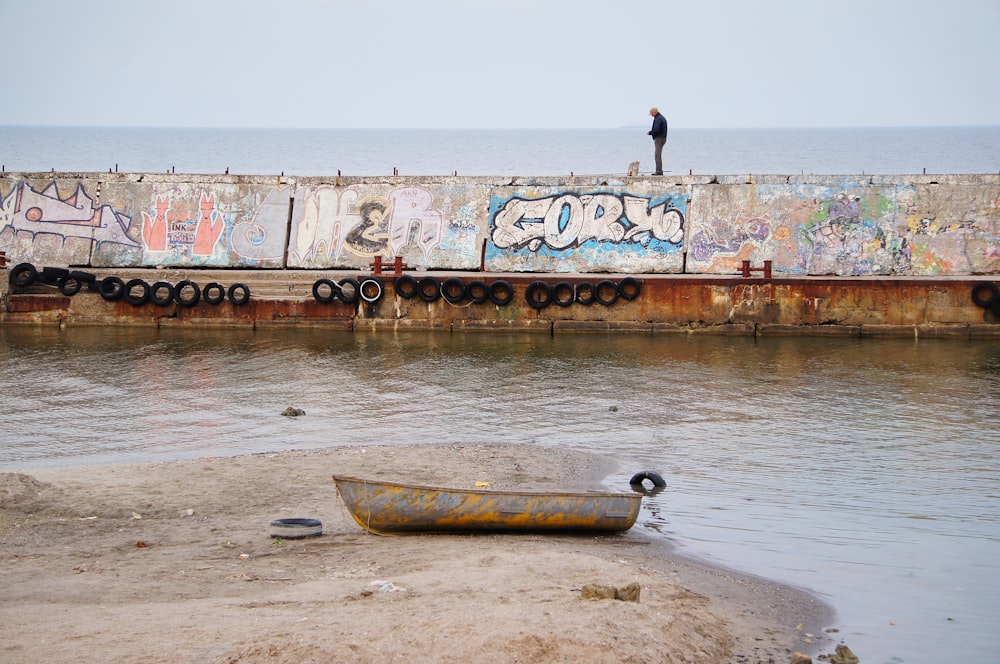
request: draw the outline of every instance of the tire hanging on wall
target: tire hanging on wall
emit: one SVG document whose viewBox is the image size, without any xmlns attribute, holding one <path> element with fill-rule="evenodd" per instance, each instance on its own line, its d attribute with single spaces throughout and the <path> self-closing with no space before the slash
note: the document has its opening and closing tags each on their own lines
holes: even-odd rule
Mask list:
<svg viewBox="0 0 1000 664">
<path fill-rule="evenodd" d="M 439 299 L 441 295 L 440 283 L 439 280 L 433 277 L 426 277 L 419 280 L 418 285 L 418 294 L 421 300 L 428 303 L 433 302 Z"/>
<path fill-rule="evenodd" d="M 641 294 L 641 285 L 639 281 L 633 277 L 625 277 L 618 283 L 617 288 L 622 299 L 629 301 L 635 300 Z"/>
<path fill-rule="evenodd" d="M 71 275 L 58 281 L 58 288 L 61 293 L 66 296 L 72 296 L 78 293 L 83 286 L 83 282 Z"/>
<path fill-rule="evenodd" d="M 188 279 L 184 279 L 177 283 L 174 287 L 175 302 L 182 307 L 188 308 L 196 306 L 200 301 L 202 293 L 201 289 L 198 284 Z M 190 297 L 184 294 L 190 291 Z"/>
<path fill-rule="evenodd" d="M 38 279 L 38 270 L 30 263 L 20 263 L 14 267 L 10 274 L 9 280 L 11 285 L 19 287 L 26 287 L 31 285 Z"/>
<path fill-rule="evenodd" d="M 38 276 L 38 281 L 47 285 L 53 286 L 57 286 L 59 281 L 69 276 L 69 271 L 67 268 L 51 267 L 43 267 L 41 272 Z"/>
<path fill-rule="evenodd" d="M 539 280 L 529 284 L 525 292 L 525 297 L 528 304 L 537 310 L 541 310 L 549 306 L 552 301 L 552 290 L 548 283 Z"/>
<path fill-rule="evenodd" d="M 490 302 L 497 306 L 504 306 L 508 305 L 513 301 L 515 292 L 512 284 L 505 280 L 498 280 L 491 283 L 489 287 L 489 291 L 488 295 Z"/>
<path fill-rule="evenodd" d="M 458 304 L 467 296 L 467 289 L 463 279 L 456 277 L 450 277 L 443 281 L 440 288 L 442 297 L 450 304 Z"/>
<path fill-rule="evenodd" d="M 211 282 L 206 285 L 202 291 L 202 296 L 206 303 L 213 305 L 217 305 L 224 301 L 226 297 L 226 289 L 221 283 L 215 282 Z"/>
<path fill-rule="evenodd" d="M 984 308 L 990 308 L 995 301 L 1000 297 L 1000 290 L 997 285 L 991 282 L 979 282 L 973 286 L 971 296 L 974 303 L 978 306 Z"/>
<path fill-rule="evenodd" d="M 489 288 L 485 281 L 479 280 L 471 280 L 466 286 L 466 294 L 472 304 L 482 304 L 489 300 Z"/>
<path fill-rule="evenodd" d="M 616 302 L 620 295 L 617 285 L 612 280 L 602 280 L 595 285 L 594 292 L 594 296 L 597 302 L 605 306 L 610 306 Z"/>
<path fill-rule="evenodd" d="M 350 278 L 344 278 L 337 282 L 339 292 L 339 296 L 342 302 L 346 304 L 355 304 L 359 298 L 360 284 L 356 279 Z"/>
<path fill-rule="evenodd" d="M 332 303 L 338 296 L 339 289 L 333 280 L 326 278 L 320 278 L 315 281 L 312 287 L 312 294 L 315 300 L 321 303 L 326 304 Z"/>
<path fill-rule="evenodd" d="M 594 285 L 590 282 L 581 282 L 576 285 L 576 302 L 582 305 L 591 305 L 595 300 L 595 290 Z"/>
<path fill-rule="evenodd" d="M 151 285 L 150 289 L 149 300 L 154 304 L 158 306 L 164 307 L 168 306 L 174 302 L 176 291 L 171 283 L 164 281 L 157 281 Z M 160 292 L 165 290 L 167 292 L 161 296 Z"/>
<path fill-rule="evenodd" d="M 401 275 L 395 279 L 393 286 L 395 294 L 402 298 L 409 300 L 416 296 L 418 292 L 418 282 L 414 277 L 407 275 Z"/>
<path fill-rule="evenodd" d="M 235 283 L 230 286 L 227 292 L 227 297 L 231 304 L 238 306 L 246 304 L 250 298 L 250 290 L 248 286 L 242 283 Z"/>
<path fill-rule="evenodd" d="M 381 280 L 373 277 L 368 277 L 360 281 L 358 288 L 358 294 L 362 300 L 370 304 L 374 304 L 378 302 L 383 298 L 384 292 L 384 288 Z"/>
<path fill-rule="evenodd" d="M 100 281 L 98 288 L 98 292 L 105 301 L 117 301 L 123 297 L 125 288 L 125 284 L 123 280 L 116 276 L 107 276 Z"/>
<path fill-rule="evenodd" d="M 576 295 L 573 284 L 567 281 L 556 282 L 552 288 L 552 299 L 559 307 L 569 307 L 574 303 Z"/>
<path fill-rule="evenodd" d="M 136 278 L 125 282 L 122 295 L 123 299 L 129 304 L 136 307 L 144 305 L 149 299 L 151 289 L 149 284 L 142 279 Z M 135 288 L 139 290 L 138 296 L 134 292 Z"/>
</svg>

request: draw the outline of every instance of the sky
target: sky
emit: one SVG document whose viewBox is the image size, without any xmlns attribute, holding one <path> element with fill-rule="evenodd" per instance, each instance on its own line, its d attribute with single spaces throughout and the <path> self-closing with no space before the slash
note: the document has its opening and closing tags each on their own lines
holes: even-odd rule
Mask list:
<svg viewBox="0 0 1000 664">
<path fill-rule="evenodd" d="M 0 95 L 0 125 L 330 128 L 607 128 L 649 124 L 649 107 L 658 106 L 672 127 L 717 128 L 1000 125 L 1000 0 L 711 0 L 195 0 L 0 0 L 0 26 L 5 78 Z"/>
</svg>

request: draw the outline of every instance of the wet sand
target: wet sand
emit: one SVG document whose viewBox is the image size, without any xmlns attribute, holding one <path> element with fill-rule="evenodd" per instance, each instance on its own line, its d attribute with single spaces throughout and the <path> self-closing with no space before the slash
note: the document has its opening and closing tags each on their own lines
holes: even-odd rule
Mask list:
<svg viewBox="0 0 1000 664">
<path fill-rule="evenodd" d="M 159 463 L 62 468 L 0 474 L 0 554 L 4 560 L 0 656 L 6 663 L 62 660 L 144 662 L 471 662 L 788 662 L 793 652 L 832 651 L 836 636 L 822 630 L 834 620 L 830 609 L 806 592 L 685 559 L 638 527 L 620 535 L 369 535 L 345 511 L 330 477 L 335 473 L 424 484 L 469 487 L 485 481 L 494 489 L 589 490 L 619 466 L 612 458 L 529 445 L 347 447 Z M 323 536 L 304 539 L 275 539 L 268 534 L 271 519 L 312 517 L 323 521 Z M 590 583 L 619 587 L 636 582 L 641 588 L 640 602 L 583 599 L 580 588 Z"/>
</svg>

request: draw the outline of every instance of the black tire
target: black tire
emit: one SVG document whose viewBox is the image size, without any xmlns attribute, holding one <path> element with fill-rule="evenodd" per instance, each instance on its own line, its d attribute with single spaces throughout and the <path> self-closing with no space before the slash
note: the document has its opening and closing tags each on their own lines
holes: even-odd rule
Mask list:
<svg viewBox="0 0 1000 664">
<path fill-rule="evenodd" d="M 376 304 L 384 297 L 384 288 L 381 280 L 373 277 L 368 277 L 360 281 L 358 288 L 358 294 L 363 301 L 370 304 Z"/>
<path fill-rule="evenodd" d="M 346 278 L 337 282 L 340 299 L 346 304 L 353 304 L 357 302 L 359 298 L 360 286 L 358 280 L 351 278 Z"/>
<path fill-rule="evenodd" d="M 617 285 L 612 280 L 602 280 L 595 285 L 594 290 L 594 294 L 595 300 L 605 306 L 610 306 L 616 302 L 620 295 Z"/>
<path fill-rule="evenodd" d="M 632 490 L 646 495 L 654 495 L 660 492 L 666 487 L 666 483 L 660 475 L 656 472 L 647 470 L 648 471 L 641 471 L 632 476 L 630 480 L 630 486 Z M 646 483 L 647 479 L 652 484 L 652 488 L 647 488 Z"/>
<path fill-rule="evenodd" d="M 227 292 L 227 297 L 231 304 L 235 306 L 240 306 L 249 302 L 251 294 L 248 286 L 242 283 L 235 283 L 230 286 Z"/>
<path fill-rule="evenodd" d="M 125 301 L 129 304 L 136 307 L 144 305 L 149 301 L 151 289 L 149 284 L 144 280 L 136 278 L 130 280 L 124 284 L 122 296 Z M 136 289 L 140 290 L 138 294 L 132 292 Z"/>
<path fill-rule="evenodd" d="M 188 279 L 184 279 L 176 284 L 174 287 L 175 300 L 178 305 L 187 308 L 194 307 L 199 303 L 202 293 L 201 289 L 198 284 Z M 187 297 L 183 294 L 187 291 L 190 291 L 190 297 Z"/>
<path fill-rule="evenodd" d="M 481 280 L 471 280 L 466 286 L 466 295 L 472 304 L 482 304 L 489 300 L 489 288 L 485 282 Z"/>
<path fill-rule="evenodd" d="M 27 287 L 32 285 L 38 278 L 38 271 L 31 263 L 20 263 L 13 268 L 9 278 L 10 284 L 17 287 Z"/>
<path fill-rule="evenodd" d="M 419 280 L 418 285 L 418 294 L 421 300 L 429 303 L 438 300 L 441 296 L 441 290 L 439 280 L 433 277 L 426 277 Z"/>
<path fill-rule="evenodd" d="M 1000 320 L 1000 296 L 996 297 L 991 304 L 991 310 L 994 315 Z"/>
<path fill-rule="evenodd" d="M 576 302 L 582 305 L 591 305 L 595 300 L 595 290 L 594 285 L 590 282 L 581 282 L 576 285 Z"/>
<path fill-rule="evenodd" d="M 43 267 L 41 272 L 38 276 L 38 281 L 47 285 L 57 286 L 60 280 L 64 279 L 69 276 L 69 271 L 67 268 L 49 267 Z"/>
<path fill-rule="evenodd" d="M 100 281 L 98 288 L 98 292 L 105 301 L 117 301 L 123 297 L 125 290 L 125 284 L 123 280 L 116 276 L 107 276 Z"/>
<path fill-rule="evenodd" d="M 562 281 L 556 283 L 552 288 L 552 299 L 559 307 L 569 307 L 575 302 L 575 290 L 572 283 L 566 281 Z"/>
<path fill-rule="evenodd" d="M 72 276 L 67 276 L 66 278 L 62 279 L 58 282 L 58 288 L 61 293 L 66 296 L 72 296 L 78 293 L 81 289 L 83 285 L 83 282 Z"/>
<path fill-rule="evenodd" d="M 165 307 L 173 304 L 176 293 L 174 286 L 170 283 L 166 281 L 157 281 L 151 285 L 150 289 L 149 300 L 154 304 L 158 306 Z"/>
<path fill-rule="evenodd" d="M 332 303 L 338 297 L 339 289 L 333 280 L 326 278 L 320 278 L 313 283 L 312 292 L 314 299 L 321 303 L 326 304 Z M 325 289 L 329 290 L 328 295 Z"/>
<path fill-rule="evenodd" d="M 507 280 L 498 280 L 490 283 L 488 298 L 495 306 L 507 306 L 513 301 L 515 293 L 513 286 Z"/>
<path fill-rule="evenodd" d="M 528 304 L 537 310 L 541 310 L 549 306 L 552 302 L 552 290 L 548 283 L 541 281 L 535 281 L 529 284 L 525 292 L 525 297 Z"/>
<path fill-rule="evenodd" d="M 641 285 L 639 281 L 632 277 L 626 277 L 619 281 L 617 287 L 622 300 L 633 301 L 641 294 Z"/>
<path fill-rule="evenodd" d="M 991 282 L 979 282 L 973 286 L 971 296 L 974 303 L 978 306 L 984 308 L 990 308 L 995 301 L 1000 297 L 1000 290 L 997 285 Z"/>
<path fill-rule="evenodd" d="M 71 270 L 67 278 L 78 280 L 81 284 L 81 286 L 86 285 L 91 292 L 95 291 L 97 282 L 96 275 L 85 271 L 75 270 Z"/>
<path fill-rule="evenodd" d="M 450 304 L 458 304 L 467 296 L 467 289 L 463 279 L 456 277 L 450 277 L 443 281 L 440 288 L 442 297 Z"/>
<path fill-rule="evenodd" d="M 206 285 L 202 291 L 202 296 L 206 303 L 213 305 L 217 305 L 221 303 L 225 300 L 227 291 L 223 285 L 217 282 L 211 282 Z"/>
<path fill-rule="evenodd" d="M 395 279 L 393 287 L 395 294 L 404 299 L 410 300 L 418 294 L 418 282 L 414 277 L 407 275 L 401 275 Z"/>
<path fill-rule="evenodd" d="M 271 521 L 270 526 L 269 533 L 272 538 L 291 539 L 298 539 L 310 537 L 322 536 L 322 522 L 316 519 L 302 518 L 286 518 Z"/>
</svg>

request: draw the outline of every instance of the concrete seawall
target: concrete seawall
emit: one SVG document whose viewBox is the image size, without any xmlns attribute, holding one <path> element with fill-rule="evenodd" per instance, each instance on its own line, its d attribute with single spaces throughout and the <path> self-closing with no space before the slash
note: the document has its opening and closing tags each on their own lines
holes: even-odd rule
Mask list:
<svg viewBox="0 0 1000 664">
<path fill-rule="evenodd" d="M 298 178 L 271 176 L 140 174 L 5 173 L 0 176 L 0 247 L 11 263 L 77 269 L 97 284 L 106 276 L 147 282 L 244 283 L 252 295 L 247 303 L 163 302 L 167 286 L 150 302 L 129 303 L 89 289 L 68 296 L 57 291 L 57 280 L 1 287 L 0 321 L 72 324 L 300 324 L 382 329 L 394 328 L 678 331 L 772 334 L 794 332 L 859 335 L 894 334 L 970 337 L 1000 335 L 1000 318 L 982 282 L 1000 283 L 1000 179 L 997 175 L 899 176 L 721 176 L 586 178 Z M 497 304 L 480 291 L 455 298 L 473 282 L 509 284 L 513 299 Z M 352 280 L 327 303 L 312 290 L 319 279 Z M 376 259 L 389 271 L 356 298 L 354 284 L 371 277 Z M 437 284 L 438 296 L 412 290 L 421 281 Z M 393 261 L 399 259 L 406 277 L 397 293 Z M 439 293 L 450 277 L 452 293 Z"/>
</svg>

